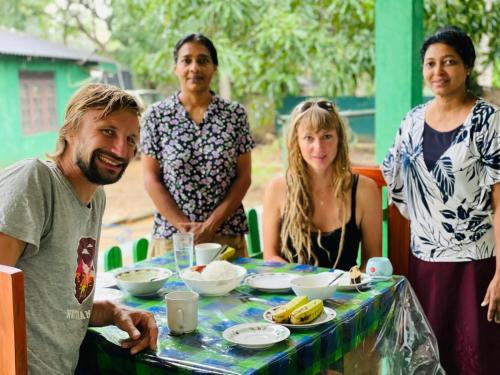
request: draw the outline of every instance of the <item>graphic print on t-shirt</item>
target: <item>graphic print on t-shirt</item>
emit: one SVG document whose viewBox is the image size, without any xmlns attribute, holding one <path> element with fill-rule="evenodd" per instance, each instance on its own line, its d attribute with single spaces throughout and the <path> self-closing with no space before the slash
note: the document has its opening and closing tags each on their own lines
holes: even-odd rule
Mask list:
<svg viewBox="0 0 500 375">
<path fill-rule="evenodd" d="M 94 257 L 96 250 L 96 239 L 89 237 L 82 237 L 79 242 L 77 253 L 78 255 L 77 262 L 77 266 L 75 274 L 75 296 L 80 304 L 90 295 L 94 287 L 95 281 L 95 276 Z"/>
</svg>

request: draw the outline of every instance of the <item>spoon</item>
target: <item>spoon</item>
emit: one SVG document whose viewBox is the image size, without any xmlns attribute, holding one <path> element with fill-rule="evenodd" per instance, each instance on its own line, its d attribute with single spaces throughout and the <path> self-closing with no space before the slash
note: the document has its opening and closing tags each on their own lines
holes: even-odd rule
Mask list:
<svg viewBox="0 0 500 375">
<path fill-rule="evenodd" d="M 341 273 L 338 275 L 329 282 L 327 286 L 329 286 L 333 284 L 333 282 L 334 282 L 340 278 L 340 277 L 344 275 L 344 273 Z"/>
<path fill-rule="evenodd" d="M 214 260 L 228 248 L 228 245 L 223 245 L 217 252 L 210 260 L 207 264 L 213 261 Z"/>
</svg>

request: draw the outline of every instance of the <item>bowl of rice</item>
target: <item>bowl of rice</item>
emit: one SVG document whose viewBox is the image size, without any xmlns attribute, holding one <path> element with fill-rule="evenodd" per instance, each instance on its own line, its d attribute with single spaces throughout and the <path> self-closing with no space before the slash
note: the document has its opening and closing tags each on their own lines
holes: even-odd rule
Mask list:
<svg viewBox="0 0 500 375">
<path fill-rule="evenodd" d="M 246 269 L 240 266 L 234 265 L 225 260 L 223 261 L 214 261 L 205 266 L 201 272 L 196 271 L 193 269 L 187 269 L 180 275 L 185 284 L 193 290 L 201 295 L 210 296 L 221 296 L 228 293 L 240 285 L 247 273 Z"/>
</svg>

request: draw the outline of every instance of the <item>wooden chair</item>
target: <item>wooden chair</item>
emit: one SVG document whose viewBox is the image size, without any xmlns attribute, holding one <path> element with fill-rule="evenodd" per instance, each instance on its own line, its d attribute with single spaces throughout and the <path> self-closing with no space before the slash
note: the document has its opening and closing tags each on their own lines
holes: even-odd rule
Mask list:
<svg viewBox="0 0 500 375">
<path fill-rule="evenodd" d="M 26 327 L 25 310 L 24 287 L 24 276 L 22 271 L 16 268 L 0 265 L 0 375 L 20 375 L 27 374 L 27 350 Z"/>
<path fill-rule="evenodd" d="M 410 234 L 409 221 L 402 216 L 396 206 L 391 203 L 384 212 L 384 221 L 387 220 L 387 226 L 388 240 L 387 244 L 388 250 L 388 258 L 390 259 L 394 269 L 394 274 L 408 276 L 408 265 L 410 249 Z M 387 185 L 378 166 L 353 166 L 351 170 L 355 173 L 366 176 L 374 180 L 377 184 L 382 195 L 382 188 Z"/>
<path fill-rule="evenodd" d="M 149 241 L 145 238 L 141 238 L 135 241 L 134 240 L 132 251 L 133 249 L 133 262 L 135 263 L 143 260 L 147 258 L 148 249 Z"/>
<path fill-rule="evenodd" d="M 118 268 L 122 267 L 122 253 L 120 247 L 116 246 L 112 246 L 105 251 L 104 256 L 104 269 L 106 272 Z"/>
<path fill-rule="evenodd" d="M 255 209 L 251 209 L 247 211 L 247 220 L 249 228 L 249 232 L 247 236 L 248 256 L 252 258 L 259 258 L 261 259 L 263 255 L 260 242 L 260 238 L 258 222 L 258 217 L 257 213 Z"/>
</svg>

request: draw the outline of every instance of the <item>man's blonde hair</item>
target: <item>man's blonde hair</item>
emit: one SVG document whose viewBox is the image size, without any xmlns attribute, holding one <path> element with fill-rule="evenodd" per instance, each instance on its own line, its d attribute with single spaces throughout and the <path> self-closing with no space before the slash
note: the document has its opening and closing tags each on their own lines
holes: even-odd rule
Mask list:
<svg viewBox="0 0 500 375">
<path fill-rule="evenodd" d="M 336 130 L 338 138 L 337 154 L 332 163 L 331 187 L 336 197 L 341 201 L 342 223 L 342 230 L 337 259 L 334 263 L 335 268 L 342 252 L 344 243 L 348 196 L 352 181 L 346 127 L 332 102 L 320 98 L 305 101 L 296 106 L 291 115 L 287 136 L 288 166 L 286 172 L 286 198 L 281 228 L 281 250 L 286 259 L 300 263 L 308 263 L 313 261 L 314 265 L 318 265 L 318 256 L 312 252 L 311 234 L 317 232 L 316 240 L 321 248 L 321 231 L 313 224 L 312 219 L 314 211 L 313 199 L 308 172 L 308 166 L 301 153 L 298 140 L 298 127 L 302 124 L 315 133 L 324 130 Z M 297 260 L 293 259 L 292 247 L 296 252 Z"/>
<path fill-rule="evenodd" d="M 142 106 L 134 96 L 119 88 L 111 85 L 93 83 L 84 86 L 74 93 L 70 100 L 65 113 L 64 123 L 60 129 L 56 145 L 56 151 L 52 154 L 46 156 L 56 162 L 64 154 L 67 144 L 67 137 L 78 130 L 81 124 L 82 119 L 86 112 L 97 109 L 102 109 L 99 119 L 106 117 L 115 112 L 124 111 L 129 111 L 136 114 L 139 117 L 143 110 Z"/>
</svg>

